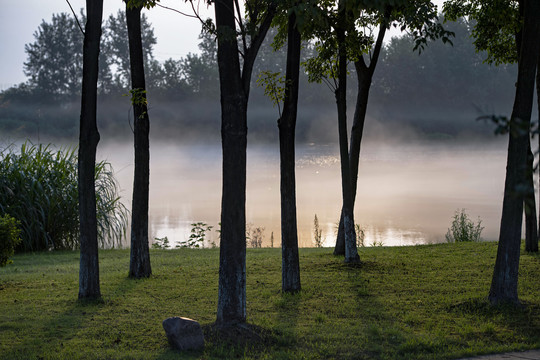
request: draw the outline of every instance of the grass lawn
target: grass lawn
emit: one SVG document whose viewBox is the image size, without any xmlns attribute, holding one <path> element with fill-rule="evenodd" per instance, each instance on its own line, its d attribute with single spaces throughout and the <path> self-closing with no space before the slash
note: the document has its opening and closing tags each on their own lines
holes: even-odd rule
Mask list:
<svg viewBox="0 0 540 360">
<path fill-rule="evenodd" d="M 249 249 L 247 253 L 247 302 L 248 320 L 254 332 L 250 341 L 235 346 L 215 334 L 210 326 L 216 317 L 219 249 L 151 250 L 153 277 L 143 280 L 128 280 L 129 250 L 104 250 L 100 252 L 100 264 L 102 300 L 94 302 L 77 302 L 79 252 L 58 252 L 16 255 L 12 264 L 0 269 L 0 359 L 179 359 L 259 358 L 268 359 L 453 359 L 478 354 L 540 348 L 540 256 L 522 253 L 520 265 L 519 295 L 524 304 L 522 308 L 489 306 L 486 300 L 496 255 L 496 243 L 463 243 L 390 248 L 380 247 L 359 249 L 362 265 L 352 266 L 344 264 L 342 258 L 331 255 L 332 249 L 300 249 L 302 291 L 294 296 L 281 294 L 281 249 Z M 169 347 L 161 323 L 169 316 L 190 317 L 202 323 L 207 339 L 204 351 L 179 353 Z"/>
</svg>

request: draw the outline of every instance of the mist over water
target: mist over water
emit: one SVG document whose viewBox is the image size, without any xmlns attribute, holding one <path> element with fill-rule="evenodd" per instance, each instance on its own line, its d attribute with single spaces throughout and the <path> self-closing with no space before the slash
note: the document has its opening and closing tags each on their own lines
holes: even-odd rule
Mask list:
<svg viewBox="0 0 540 360">
<path fill-rule="evenodd" d="M 506 157 L 506 142 L 502 140 L 496 142 L 462 145 L 446 141 L 442 143 L 424 142 L 407 143 L 367 142 L 362 147 L 355 215 L 355 221 L 365 230 L 365 244 L 369 246 L 374 243 L 393 246 L 443 242 L 455 211 L 464 208 L 474 221 L 480 217 L 485 228 L 481 236 L 486 240 L 497 240 L 502 204 Z M 203 222 L 215 227 L 207 236 L 207 242 L 218 241 L 221 200 L 221 146 L 204 144 L 186 145 L 154 140 L 151 144 L 150 206 L 150 239 L 167 237 L 173 246 L 189 238 L 192 222 Z M 325 246 L 333 246 L 341 205 L 341 185 L 338 147 L 334 145 L 298 145 L 296 155 L 297 205 L 299 244 L 302 248 L 313 246 L 313 219 L 317 213 Z M 280 246 L 279 152 L 277 144 L 249 145 L 248 154 L 246 219 L 250 228 L 264 227 L 263 246 L 269 246 L 272 232 L 274 236 L 274 247 Z M 112 163 L 121 186 L 124 204 L 131 208 L 133 165 L 133 148 L 130 142 L 112 144 L 101 143 L 98 149 L 98 159 L 106 159 Z"/>
</svg>

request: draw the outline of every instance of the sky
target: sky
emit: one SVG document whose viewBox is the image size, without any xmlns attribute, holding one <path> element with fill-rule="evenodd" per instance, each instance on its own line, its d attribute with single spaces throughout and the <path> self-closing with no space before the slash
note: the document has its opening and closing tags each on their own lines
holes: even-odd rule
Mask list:
<svg viewBox="0 0 540 360">
<path fill-rule="evenodd" d="M 26 60 L 25 45 L 34 41 L 34 33 L 43 20 L 50 22 L 53 14 L 64 12 L 72 13 L 66 0 L 0 0 L 1 7 L 0 18 L 0 91 L 27 80 L 23 72 L 23 64 Z M 201 28 L 200 22 L 196 19 L 183 16 L 175 12 L 157 7 L 149 11 L 143 10 L 154 28 L 154 33 L 158 41 L 154 49 L 155 58 L 161 61 L 170 58 L 178 59 L 190 53 L 198 52 L 198 38 Z M 104 20 L 111 14 L 116 14 L 118 10 L 125 8 L 124 2 L 120 0 L 104 0 Z M 160 4 L 191 14 L 193 10 L 182 0 L 161 0 Z M 201 18 L 205 19 L 213 15 L 213 9 L 208 9 L 202 0 L 200 7 Z M 85 0 L 69 0 L 78 15 L 85 6 Z"/>
<path fill-rule="evenodd" d="M 66 0 L 0 0 L 1 7 L 0 18 L 0 91 L 27 80 L 23 72 L 23 64 L 26 60 L 25 45 L 34 41 L 33 35 L 43 20 L 50 22 L 53 14 L 64 12 L 72 13 Z M 154 28 L 154 33 L 157 39 L 157 43 L 154 49 L 155 58 L 160 61 L 170 58 L 179 59 L 190 53 L 198 52 L 198 38 L 201 28 L 201 24 L 197 19 L 186 17 L 175 12 L 159 7 L 149 10 L 144 10 Z M 123 0 L 104 0 L 104 20 L 111 14 L 115 14 L 125 6 Z M 182 0 L 161 0 L 159 4 L 191 14 L 193 9 Z M 205 19 L 213 15 L 213 8 L 207 8 L 202 0 L 199 10 L 201 17 Z M 85 6 L 85 0 L 69 0 L 78 15 Z M 439 6 L 439 11 L 442 0 L 434 0 Z"/>
</svg>

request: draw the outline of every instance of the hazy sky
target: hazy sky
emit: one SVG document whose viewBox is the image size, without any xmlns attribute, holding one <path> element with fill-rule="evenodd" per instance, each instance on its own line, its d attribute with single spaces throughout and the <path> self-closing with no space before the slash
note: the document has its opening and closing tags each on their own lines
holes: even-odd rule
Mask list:
<svg viewBox="0 0 540 360">
<path fill-rule="evenodd" d="M 26 59 L 24 45 L 34 41 L 33 34 L 43 20 L 50 23 L 53 13 L 71 12 L 67 0 L 0 0 L 1 7 L 0 18 L 0 91 L 26 80 L 23 71 L 23 64 Z M 158 41 L 154 49 L 154 56 L 160 61 L 170 58 L 178 59 L 190 52 L 198 52 L 198 38 L 201 28 L 199 21 L 159 7 L 145 12 L 153 26 Z M 104 0 L 104 19 L 125 6 L 123 0 Z M 160 4 L 180 10 L 188 13 L 192 13 L 191 7 L 185 4 L 184 0 L 161 0 Z M 207 9 L 202 0 L 201 2 L 200 12 L 202 17 L 206 18 L 213 15 L 213 8 Z M 78 15 L 81 8 L 85 7 L 85 0 L 69 0 Z M 443 0 L 435 0 L 439 5 Z"/>
</svg>

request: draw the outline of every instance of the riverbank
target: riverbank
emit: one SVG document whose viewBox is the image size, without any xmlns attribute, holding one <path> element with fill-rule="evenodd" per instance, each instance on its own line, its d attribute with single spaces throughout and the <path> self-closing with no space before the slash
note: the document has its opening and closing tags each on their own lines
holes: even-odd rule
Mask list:
<svg viewBox="0 0 540 360">
<path fill-rule="evenodd" d="M 235 346 L 226 343 L 210 329 L 216 312 L 219 249 L 151 250 L 153 276 L 145 280 L 128 280 L 129 250 L 108 250 L 100 252 L 100 262 L 102 301 L 89 303 L 77 302 L 79 252 L 64 252 L 15 255 L 13 264 L 0 269 L 0 359 L 25 359 L 32 358 L 55 359 L 175 359 L 179 355 L 169 348 L 161 323 L 168 316 L 184 316 L 198 320 L 205 329 L 207 340 L 204 352 L 185 353 L 182 358 L 199 359 L 229 358 L 306 359 L 332 358 L 341 359 L 455 359 L 484 354 L 540 348 L 540 256 L 521 253 L 519 295 L 525 306 L 521 308 L 491 307 L 485 300 L 489 288 L 496 251 L 496 243 L 467 243 L 400 247 L 360 248 L 362 265 L 347 266 L 327 248 L 300 250 L 302 293 L 284 296 L 281 292 L 281 251 L 277 249 L 247 249 L 247 317 L 254 335 L 250 342 Z"/>
</svg>

